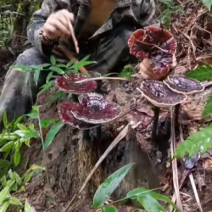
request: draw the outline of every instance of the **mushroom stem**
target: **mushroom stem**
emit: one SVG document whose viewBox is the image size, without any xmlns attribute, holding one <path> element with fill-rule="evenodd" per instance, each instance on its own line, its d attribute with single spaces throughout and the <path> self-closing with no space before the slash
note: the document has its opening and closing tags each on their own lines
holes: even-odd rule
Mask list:
<svg viewBox="0 0 212 212">
<path fill-rule="evenodd" d="M 99 140 L 101 140 L 102 135 L 101 137 L 102 134 L 101 125 L 97 127 L 96 128 L 96 138 Z"/>
<path fill-rule="evenodd" d="M 80 80 L 75 82 L 76 83 L 80 83 L 96 80 L 102 80 L 107 79 L 118 80 L 129 81 L 129 79 L 128 78 L 120 77 L 95 77 L 97 78 L 92 78 Z"/>
<path fill-rule="evenodd" d="M 154 119 L 152 131 L 152 141 L 155 141 L 156 142 L 157 133 L 157 129 L 159 117 L 160 109 L 159 107 L 155 106 L 154 111 Z"/>
<path fill-rule="evenodd" d="M 180 108 L 180 104 L 177 104 L 175 107 L 175 127 L 178 131 L 179 125 L 179 114 Z"/>
</svg>

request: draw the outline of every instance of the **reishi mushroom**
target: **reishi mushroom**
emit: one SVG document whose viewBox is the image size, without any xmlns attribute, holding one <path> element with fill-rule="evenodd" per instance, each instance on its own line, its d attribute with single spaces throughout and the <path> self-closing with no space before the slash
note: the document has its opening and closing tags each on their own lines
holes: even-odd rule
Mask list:
<svg viewBox="0 0 212 212">
<path fill-rule="evenodd" d="M 67 93 L 80 94 L 81 94 L 94 91 L 97 87 L 97 82 L 93 80 L 91 80 L 81 83 L 76 83 L 77 81 L 82 80 L 89 79 L 88 77 L 81 74 L 67 74 L 63 76 L 61 76 L 56 78 L 55 83 L 56 81 L 56 87 L 60 90 Z"/>
<path fill-rule="evenodd" d="M 100 124 L 108 122 L 118 118 L 121 113 L 121 109 L 120 109 L 119 105 L 107 101 L 102 95 L 94 93 L 90 93 L 86 94 L 82 94 L 82 95 L 78 97 L 79 101 L 79 103 L 74 102 L 70 101 L 62 102 L 64 103 L 60 104 L 58 109 L 59 115 L 62 121 L 72 126 L 72 127 L 84 130 L 92 128 L 98 127 L 101 125 Z"/>
<path fill-rule="evenodd" d="M 177 43 L 172 34 L 168 31 L 164 29 L 156 27 L 157 26 L 151 26 L 147 27 L 143 28 L 145 29 L 140 29 L 134 32 L 131 36 L 128 41 L 128 45 L 130 49 L 131 54 L 136 56 L 139 60 L 149 59 L 151 64 L 152 69 L 157 79 L 160 79 L 165 78 L 170 70 L 170 68 L 176 65 L 176 59 L 175 55 L 177 46 Z"/>
<path fill-rule="evenodd" d="M 75 118 L 71 112 L 73 110 L 77 107 L 78 103 L 67 101 L 59 105 L 58 110 L 60 118 L 62 121 L 70 125 L 75 128 L 77 128 L 83 130 L 92 129 L 90 128 L 98 127 L 98 125 L 90 124 L 79 120 Z"/>
<path fill-rule="evenodd" d="M 152 134 L 152 139 L 155 141 L 157 133 L 157 129 L 158 121 L 159 117 L 160 107 L 165 108 L 169 108 L 177 105 L 181 103 L 186 100 L 187 96 L 183 94 L 177 93 L 172 90 L 168 87 L 167 88 L 166 84 L 160 81 L 154 80 L 144 80 L 141 84 L 141 85 L 137 90 L 141 92 L 143 96 L 155 106 L 154 113 L 154 120 Z"/>
<path fill-rule="evenodd" d="M 102 95 L 95 93 L 86 93 L 88 94 L 83 94 L 79 96 L 79 103 L 75 109 L 71 111 L 75 118 L 76 118 L 85 122 L 95 124 L 100 124 L 108 122 L 113 120 L 119 117 L 122 111 L 121 110 L 120 106 L 112 102 L 107 101 Z"/>
<path fill-rule="evenodd" d="M 164 81 L 164 82 L 169 88 L 175 92 L 180 93 L 187 94 L 191 94 L 203 91 L 204 90 L 204 86 L 198 81 L 194 79 L 189 78 L 184 76 L 168 76 Z"/>
</svg>

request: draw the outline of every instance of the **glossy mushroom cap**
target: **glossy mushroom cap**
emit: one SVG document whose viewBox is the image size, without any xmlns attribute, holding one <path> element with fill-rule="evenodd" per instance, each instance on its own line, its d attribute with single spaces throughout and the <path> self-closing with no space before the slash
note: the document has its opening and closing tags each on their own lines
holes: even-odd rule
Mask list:
<svg viewBox="0 0 212 212">
<path fill-rule="evenodd" d="M 87 93 L 89 94 L 84 94 L 80 96 L 79 97 L 79 103 L 81 104 L 77 104 L 72 113 L 76 119 L 81 120 L 88 123 L 97 124 L 105 123 L 113 120 L 119 117 L 121 113 L 121 108 L 116 104 L 112 102 L 108 102 L 102 95 L 94 93 Z"/>
<path fill-rule="evenodd" d="M 175 55 L 177 46 L 177 42 L 176 41 L 171 33 L 164 29 L 153 26 L 150 26 L 143 29 L 140 29 L 134 32 L 131 36 L 128 41 L 128 44 L 130 49 L 130 53 L 136 56 L 137 58 L 142 60 L 148 57 L 151 61 L 152 68 L 154 73 L 161 74 L 168 73 L 170 69 L 170 67 L 172 67 L 176 65 L 176 60 Z"/>
<path fill-rule="evenodd" d="M 187 96 L 183 94 L 177 93 L 173 91 L 162 82 L 161 81 L 153 80 L 144 80 L 141 84 L 140 88 L 137 89 L 154 105 L 158 107 L 169 107 L 174 106 L 181 103 L 186 100 Z"/>
<path fill-rule="evenodd" d="M 175 92 L 180 93 L 186 94 L 190 94 L 200 92 L 204 90 L 204 86 L 201 83 L 194 79 L 188 78 L 184 76 L 168 76 L 167 79 L 164 80 L 164 82 L 169 88 Z"/>
<path fill-rule="evenodd" d="M 87 123 L 84 122 L 76 119 L 71 112 L 73 110 L 78 106 L 78 103 L 76 103 L 67 101 L 59 105 L 58 111 L 59 113 L 60 119 L 64 122 L 70 125 L 75 128 L 77 128 L 83 130 L 84 130 L 92 128 L 96 127 L 99 125 L 95 125 Z"/>
<path fill-rule="evenodd" d="M 66 74 L 68 75 L 61 76 L 56 78 L 56 87 L 60 90 L 64 92 L 76 94 L 81 94 L 90 92 L 94 91 L 97 87 L 97 85 L 96 81 L 89 81 L 81 83 L 74 83 L 77 81 L 87 79 L 89 78 L 85 76 L 80 74 Z"/>
</svg>

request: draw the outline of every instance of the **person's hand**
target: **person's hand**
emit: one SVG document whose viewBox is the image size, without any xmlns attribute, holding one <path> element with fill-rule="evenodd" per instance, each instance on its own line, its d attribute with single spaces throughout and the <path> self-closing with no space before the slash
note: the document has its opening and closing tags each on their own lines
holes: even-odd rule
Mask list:
<svg viewBox="0 0 212 212">
<path fill-rule="evenodd" d="M 44 25 L 44 29 L 43 29 L 45 33 L 48 37 L 50 39 L 55 39 L 60 37 L 64 35 L 72 35 L 72 33 L 70 27 L 71 25 L 72 29 L 73 29 L 74 15 L 66 10 L 61 10 L 53 14 L 51 14 Z"/>
<path fill-rule="evenodd" d="M 150 60 L 147 58 L 144 59 L 141 63 L 137 65 L 136 69 L 138 70 L 138 74 L 144 79 L 149 79 L 160 80 L 166 78 L 171 68 L 172 70 L 177 64 L 175 54 L 173 57 L 173 64 L 170 66 L 171 67 L 167 69 L 167 71 L 161 74 L 154 73 L 152 68 Z"/>
</svg>

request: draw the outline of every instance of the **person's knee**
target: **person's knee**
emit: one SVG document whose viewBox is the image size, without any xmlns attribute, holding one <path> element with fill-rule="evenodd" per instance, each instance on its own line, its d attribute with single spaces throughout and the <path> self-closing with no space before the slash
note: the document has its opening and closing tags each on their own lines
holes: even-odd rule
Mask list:
<svg viewBox="0 0 212 212">
<path fill-rule="evenodd" d="M 34 48 L 30 48 L 30 49 L 25 50 L 23 53 L 18 56 L 16 61 L 15 64 L 32 65 L 39 65 L 45 62 L 46 62 L 47 58 L 46 58 L 38 51 Z"/>
</svg>

